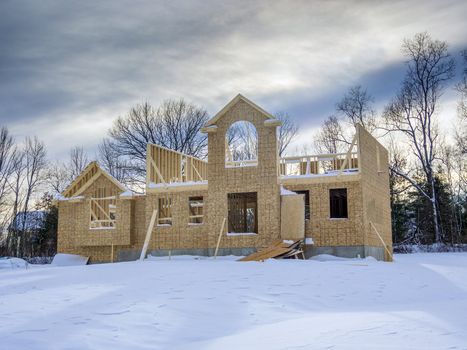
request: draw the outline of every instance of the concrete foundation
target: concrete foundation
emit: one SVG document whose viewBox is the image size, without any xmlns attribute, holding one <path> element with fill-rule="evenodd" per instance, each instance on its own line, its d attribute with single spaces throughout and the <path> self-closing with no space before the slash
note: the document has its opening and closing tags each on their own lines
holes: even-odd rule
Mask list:
<svg viewBox="0 0 467 350">
<path fill-rule="evenodd" d="M 313 256 L 321 254 L 327 254 L 345 258 L 356 258 L 359 256 L 363 258 L 371 256 L 378 260 L 384 260 L 384 248 L 380 247 L 366 246 L 334 246 L 318 247 L 311 245 L 310 246 L 306 246 L 305 255 L 307 259 Z M 169 256 L 169 251 L 172 256 L 182 255 L 203 256 L 214 256 L 215 248 L 203 248 L 201 249 L 175 249 L 171 250 L 165 249 L 152 250 L 148 252 L 148 255 L 159 257 L 165 257 Z M 225 256 L 229 255 L 240 256 L 246 256 L 257 251 L 257 249 L 253 247 L 247 247 L 243 248 L 219 248 L 218 256 Z M 137 249 L 130 249 L 126 250 L 119 250 L 116 261 L 133 261 L 139 259 L 141 250 Z"/>
<path fill-rule="evenodd" d="M 321 254 L 327 254 L 345 258 L 355 258 L 359 256 L 362 258 L 369 256 L 371 256 L 378 260 L 384 260 L 384 247 L 360 246 L 324 246 L 320 247 L 312 246 L 306 246 L 305 255 L 307 259 L 313 256 Z"/>
<path fill-rule="evenodd" d="M 172 256 L 182 255 L 203 256 L 214 256 L 215 250 L 214 248 L 206 248 L 204 249 L 175 249 L 171 250 L 165 249 L 161 249 L 148 251 L 148 255 L 159 257 L 164 257 L 169 256 L 169 251 Z M 243 248 L 219 248 L 218 252 L 218 256 L 225 256 L 229 255 L 240 256 L 245 256 L 253 253 L 257 251 L 257 249 L 253 247 L 247 247 Z M 130 249 L 132 250 L 120 250 L 117 257 L 117 261 L 133 261 L 139 259 L 142 250 Z"/>
</svg>

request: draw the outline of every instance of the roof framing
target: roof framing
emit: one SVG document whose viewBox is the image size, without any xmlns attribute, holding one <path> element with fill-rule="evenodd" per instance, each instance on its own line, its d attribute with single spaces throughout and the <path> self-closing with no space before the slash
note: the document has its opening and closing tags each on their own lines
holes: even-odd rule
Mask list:
<svg viewBox="0 0 467 350">
<path fill-rule="evenodd" d="M 204 128 L 211 126 L 216 124 L 219 119 L 237 103 L 240 101 L 243 101 L 262 114 L 267 118 L 265 119 L 274 120 L 278 120 L 273 115 L 269 113 L 253 102 L 247 98 L 240 94 L 239 94 L 234 98 L 226 105 L 212 118 L 207 122 Z"/>
<path fill-rule="evenodd" d="M 62 193 L 64 197 L 68 198 L 77 196 L 84 192 L 93 183 L 102 175 L 104 176 L 122 191 L 122 192 L 127 190 L 122 184 L 100 167 L 96 161 L 92 161 L 94 162 L 89 163 L 85 168 L 71 183 Z"/>
</svg>

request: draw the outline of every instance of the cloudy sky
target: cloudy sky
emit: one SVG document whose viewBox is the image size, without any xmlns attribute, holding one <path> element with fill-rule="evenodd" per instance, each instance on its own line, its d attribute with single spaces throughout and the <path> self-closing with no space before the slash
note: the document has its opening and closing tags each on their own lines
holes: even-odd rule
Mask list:
<svg viewBox="0 0 467 350">
<path fill-rule="evenodd" d="M 205 107 L 212 116 L 239 92 L 256 102 L 269 112 L 286 111 L 299 121 L 302 131 L 296 144 L 311 143 L 312 132 L 334 108 L 335 104 L 351 85 L 362 84 L 374 97 L 379 110 L 396 91 L 404 73 L 404 59 L 400 49 L 402 40 L 422 31 L 428 31 L 434 38 L 447 41 L 454 56 L 467 46 L 467 1 L 253 1 L 98 1 L 0 0 L 0 119 L 19 139 L 27 135 L 37 135 L 46 142 L 51 158 L 64 157 L 72 146 L 83 145 L 92 154 L 114 119 L 123 114 L 133 105 L 146 100 L 155 105 L 168 98 L 183 98 Z M 450 121 L 455 112 L 455 94 L 450 90 L 444 97 L 442 117 Z"/>
</svg>

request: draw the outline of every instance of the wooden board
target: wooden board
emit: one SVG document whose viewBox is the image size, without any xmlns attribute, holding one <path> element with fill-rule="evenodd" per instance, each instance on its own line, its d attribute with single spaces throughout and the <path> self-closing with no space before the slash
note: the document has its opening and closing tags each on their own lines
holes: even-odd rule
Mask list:
<svg viewBox="0 0 467 350">
<path fill-rule="evenodd" d="M 272 258 L 280 257 L 292 252 L 299 247 L 301 241 L 295 241 L 292 243 L 285 243 L 282 241 L 276 241 L 270 246 L 257 252 L 251 254 L 238 260 L 239 261 L 261 261 Z"/>
</svg>

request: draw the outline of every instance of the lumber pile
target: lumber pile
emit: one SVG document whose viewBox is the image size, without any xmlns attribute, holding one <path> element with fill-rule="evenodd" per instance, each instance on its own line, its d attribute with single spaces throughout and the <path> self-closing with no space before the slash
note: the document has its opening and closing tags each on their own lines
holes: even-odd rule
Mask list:
<svg viewBox="0 0 467 350">
<path fill-rule="evenodd" d="M 239 261 L 263 261 L 267 259 L 274 258 L 278 259 L 293 258 L 305 258 L 302 247 L 303 243 L 303 240 L 293 241 L 284 241 L 280 240 L 275 242 L 270 246 L 259 251 L 251 254 L 238 260 Z"/>
</svg>

